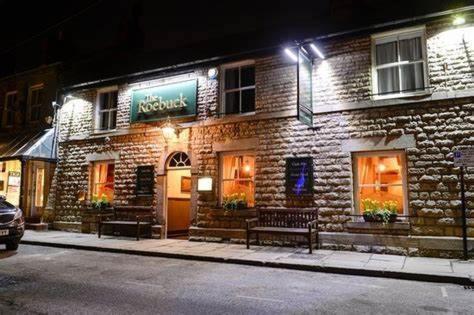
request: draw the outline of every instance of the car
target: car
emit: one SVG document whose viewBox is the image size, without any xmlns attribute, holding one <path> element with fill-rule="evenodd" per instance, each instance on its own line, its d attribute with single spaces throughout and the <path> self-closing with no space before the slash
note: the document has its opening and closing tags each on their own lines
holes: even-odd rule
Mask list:
<svg viewBox="0 0 474 315">
<path fill-rule="evenodd" d="M 0 244 L 5 244 L 7 250 L 17 250 L 21 239 L 23 237 L 25 228 L 25 222 L 22 210 L 15 206 L 5 200 L 6 197 L 0 196 Z"/>
</svg>

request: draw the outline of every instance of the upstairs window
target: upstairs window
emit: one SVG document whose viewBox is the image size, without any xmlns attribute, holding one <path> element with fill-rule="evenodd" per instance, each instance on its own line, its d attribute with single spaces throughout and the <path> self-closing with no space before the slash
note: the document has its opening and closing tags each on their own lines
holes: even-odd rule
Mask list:
<svg viewBox="0 0 474 315">
<path fill-rule="evenodd" d="M 11 91 L 13 92 L 8 92 L 5 97 L 4 111 L 3 116 L 3 122 L 2 122 L 4 127 L 9 127 L 13 126 L 14 122 L 14 118 L 16 103 L 17 105 L 18 95 L 17 91 Z"/>
<path fill-rule="evenodd" d="M 251 112 L 255 112 L 255 66 L 253 61 L 231 65 L 223 67 L 223 73 L 222 84 L 223 88 L 222 103 L 223 105 L 221 111 L 225 114 L 234 114 Z"/>
<path fill-rule="evenodd" d="M 33 87 L 30 89 L 28 102 L 29 104 L 29 117 L 31 122 L 36 122 L 40 120 L 41 110 L 43 102 L 43 87 L 41 86 L 36 86 L 38 87 Z"/>
<path fill-rule="evenodd" d="M 424 93 L 427 86 L 427 67 L 424 28 L 418 28 L 414 30 L 378 35 L 373 36 L 373 49 L 372 53 L 373 67 L 373 81 L 374 93 L 376 98 L 392 97 L 419 94 Z"/>
<path fill-rule="evenodd" d="M 117 90 L 99 92 L 98 99 L 97 123 L 96 128 L 99 131 L 113 130 L 116 129 L 117 112 L 118 94 Z"/>
</svg>

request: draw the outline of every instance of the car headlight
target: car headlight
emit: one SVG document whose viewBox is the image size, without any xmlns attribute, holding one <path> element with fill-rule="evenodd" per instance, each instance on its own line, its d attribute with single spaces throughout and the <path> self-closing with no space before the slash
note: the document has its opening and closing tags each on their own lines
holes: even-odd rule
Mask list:
<svg viewBox="0 0 474 315">
<path fill-rule="evenodd" d="M 16 212 L 13 220 L 17 223 L 20 224 L 22 224 L 24 220 L 23 217 L 23 215 L 22 210 L 18 209 Z"/>
</svg>

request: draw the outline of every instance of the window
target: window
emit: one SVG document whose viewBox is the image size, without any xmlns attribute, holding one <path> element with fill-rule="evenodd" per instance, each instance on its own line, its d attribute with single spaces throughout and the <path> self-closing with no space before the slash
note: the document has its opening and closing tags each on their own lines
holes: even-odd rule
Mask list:
<svg viewBox="0 0 474 315">
<path fill-rule="evenodd" d="M 399 214 L 405 214 L 407 208 L 406 197 L 405 154 L 403 152 L 391 151 L 386 152 L 355 153 L 353 162 L 354 168 L 354 176 L 355 188 L 354 188 L 356 212 L 363 213 L 363 201 L 366 199 L 376 200 L 382 204 L 388 201 L 394 201 L 397 205 L 397 210 Z"/>
<path fill-rule="evenodd" d="M 414 30 L 378 35 L 373 36 L 373 49 L 372 54 L 374 95 L 379 98 L 408 95 L 424 93 L 427 86 L 427 67 L 424 28 L 418 28 Z"/>
<path fill-rule="evenodd" d="M 29 98 L 29 109 L 30 121 L 32 122 L 36 122 L 40 120 L 41 109 L 43 100 L 43 89 L 42 85 L 37 87 L 33 87 L 30 89 Z"/>
<path fill-rule="evenodd" d="M 101 131 L 108 130 L 114 130 L 116 127 L 117 107 L 118 95 L 117 90 L 100 92 L 99 91 L 98 100 L 98 107 L 97 124 L 96 128 Z"/>
<path fill-rule="evenodd" d="M 109 202 L 113 201 L 114 197 L 114 171 L 115 167 L 113 162 L 94 162 L 92 166 L 92 181 L 91 179 L 92 192 L 91 190 L 92 197 L 96 196 L 99 198 L 106 197 Z"/>
<path fill-rule="evenodd" d="M 223 154 L 221 157 L 221 200 L 234 194 L 244 194 L 248 207 L 253 207 L 255 204 L 255 186 L 254 182 L 255 168 L 255 156 L 251 154 Z"/>
<path fill-rule="evenodd" d="M 5 127 L 9 127 L 13 126 L 14 122 L 14 120 L 15 108 L 17 103 L 18 97 L 18 93 L 15 91 L 14 91 L 6 93 L 4 108 L 3 123 L 4 128 Z"/>
<path fill-rule="evenodd" d="M 247 62 L 236 65 L 224 66 L 222 85 L 223 86 L 222 95 L 222 103 L 223 105 L 221 111 L 225 114 L 231 114 L 251 112 L 255 111 L 255 66 L 253 62 Z"/>
</svg>

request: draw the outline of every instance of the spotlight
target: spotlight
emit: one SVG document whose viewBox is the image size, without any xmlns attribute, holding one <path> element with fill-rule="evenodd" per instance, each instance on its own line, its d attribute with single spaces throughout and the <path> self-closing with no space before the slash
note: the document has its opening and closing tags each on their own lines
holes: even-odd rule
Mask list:
<svg viewBox="0 0 474 315">
<path fill-rule="evenodd" d="M 297 56 L 288 48 L 284 48 L 286 49 L 284 50 L 287 55 L 295 62 L 299 61 L 298 60 Z"/>
<path fill-rule="evenodd" d="M 311 42 L 310 46 L 311 48 L 318 56 L 319 57 L 322 59 L 325 59 L 325 57 L 322 53 L 313 42 L 312 44 Z"/>
<path fill-rule="evenodd" d="M 453 20 L 452 24 L 455 26 L 456 26 L 460 25 L 465 24 L 465 18 L 461 16 L 456 16 Z"/>
</svg>

